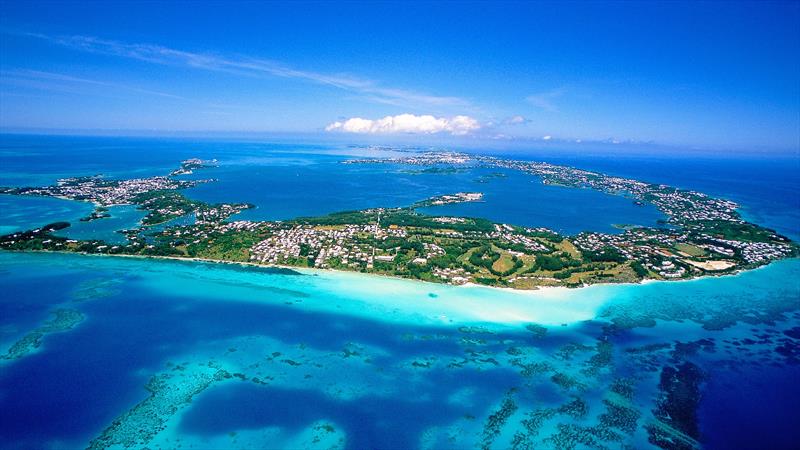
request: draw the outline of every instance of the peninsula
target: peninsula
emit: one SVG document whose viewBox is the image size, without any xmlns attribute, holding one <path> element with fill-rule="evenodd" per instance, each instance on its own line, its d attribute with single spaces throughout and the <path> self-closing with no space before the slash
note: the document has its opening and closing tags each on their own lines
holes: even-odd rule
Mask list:
<svg viewBox="0 0 800 450">
<path fill-rule="evenodd" d="M 230 218 L 253 204 L 211 204 L 188 198 L 180 191 L 211 180 L 184 180 L 180 176 L 215 167 L 215 161 L 187 160 L 166 176 L 120 180 L 95 176 L 63 179 L 48 187 L 0 187 L 0 194 L 49 196 L 94 203 L 96 210 L 84 220 L 104 220 L 111 205 L 134 205 L 147 212 L 139 227 L 123 231 L 128 241 L 115 245 L 99 240 L 77 240 L 54 235 L 52 231 L 69 226 L 63 222 L 0 237 L 0 249 L 150 256 L 358 271 L 453 284 L 469 283 L 523 289 L 551 286 L 579 287 L 598 283 L 637 282 L 645 279 L 672 280 L 729 273 L 761 266 L 777 259 L 798 256 L 798 244 L 772 230 L 743 220 L 737 211 L 738 205 L 703 193 L 592 172 L 571 167 L 450 152 L 425 152 L 394 158 L 346 159 L 345 164 L 398 164 L 423 167 L 419 171 L 445 174 L 477 167 L 520 171 L 542 179 L 543 183 L 621 195 L 638 204 L 652 204 L 667 217 L 660 227 L 628 227 L 619 234 L 587 232 L 568 237 L 549 229 L 524 227 L 475 218 L 430 215 L 419 212 L 419 208 L 483 200 L 481 192 L 461 192 L 424 199 L 406 207 L 339 212 L 319 217 L 303 217 L 285 221 L 237 221 Z M 172 221 L 186 216 L 191 220 Z"/>
</svg>

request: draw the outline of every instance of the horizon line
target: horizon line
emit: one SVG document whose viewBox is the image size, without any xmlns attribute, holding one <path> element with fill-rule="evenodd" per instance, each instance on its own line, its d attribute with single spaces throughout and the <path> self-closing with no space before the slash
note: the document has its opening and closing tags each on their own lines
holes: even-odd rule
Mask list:
<svg viewBox="0 0 800 450">
<path fill-rule="evenodd" d="M 554 139 L 545 141 L 533 138 L 518 138 L 503 140 L 476 137 L 419 135 L 420 134 L 362 135 L 358 136 L 326 133 L 319 131 L 288 131 L 200 130 L 106 129 L 108 128 L 73 129 L 26 127 L 0 127 L 0 136 L 42 136 L 128 138 L 239 139 L 281 139 L 302 138 L 317 142 L 347 143 L 353 145 L 396 145 L 424 147 L 429 146 L 446 146 L 471 149 L 480 148 L 491 150 L 505 149 L 509 151 L 519 152 L 521 146 L 533 150 L 575 151 L 579 149 L 592 153 L 655 153 L 660 151 L 662 155 L 678 154 L 727 155 L 720 150 L 738 155 L 752 154 L 800 157 L 800 143 L 796 148 L 782 147 L 759 147 L 697 146 L 651 142 L 619 141 L 576 141 Z"/>
</svg>

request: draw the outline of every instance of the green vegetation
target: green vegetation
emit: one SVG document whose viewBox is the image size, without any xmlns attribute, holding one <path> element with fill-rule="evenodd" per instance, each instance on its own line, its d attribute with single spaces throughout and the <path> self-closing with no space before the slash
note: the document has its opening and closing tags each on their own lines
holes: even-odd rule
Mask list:
<svg viewBox="0 0 800 450">
<path fill-rule="evenodd" d="M 155 190 L 136 195 L 133 200 L 140 205 L 140 209 L 145 209 L 150 211 L 142 220 L 142 224 L 150 226 L 160 224 L 187 214 L 199 207 L 207 205 L 205 203 L 188 199 L 182 193 L 172 190 Z"/>
<path fill-rule="evenodd" d="M 708 252 L 701 248 L 694 245 L 683 243 L 679 243 L 675 245 L 675 250 L 682 252 L 691 256 L 698 257 L 707 255 Z"/>
<path fill-rule="evenodd" d="M 290 224 L 299 224 L 327 226 L 354 224 L 367 224 L 376 222 L 378 217 L 378 213 L 371 211 L 345 211 L 328 214 L 330 215 L 315 217 L 302 217 L 289 221 Z"/>
<path fill-rule="evenodd" d="M 557 271 L 563 269 L 565 265 L 561 258 L 553 256 L 544 255 L 536 256 L 536 269 L 543 270 L 553 271 Z"/>
<path fill-rule="evenodd" d="M 649 271 L 638 261 L 632 261 L 630 265 L 633 270 L 636 274 L 638 276 L 642 278 L 644 278 L 648 275 Z"/>
<path fill-rule="evenodd" d="M 187 256 L 204 258 L 218 260 L 244 262 L 248 261 L 250 256 L 249 248 L 261 240 L 260 234 L 249 232 L 240 232 L 238 233 L 229 233 L 213 235 L 213 237 L 207 241 L 200 243 L 187 245 L 181 241 L 172 243 L 179 249 L 185 249 Z M 297 265 L 305 265 L 301 261 L 297 261 Z M 306 257 L 301 259 L 305 261 Z"/>
<path fill-rule="evenodd" d="M 70 227 L 70 223 L 65 221 L 58 221 L 60 222 L 55 222 L 44 226 L 42 229 L 48 231 L 54 231 L 64 229 Z"/>
<path fill-rule="evenodd" d="M 701 229 L 703 233 L 724 239 L 749 242 L 772 242 L 775 238 L 776 234 L 774 230 L 764 228 L 750 223 L 742 222 L 744 223 L 717 220 L 713 221 L 702 221 L 692 222 L 690 227 Z"/>
<path fill-rule="evenodd" d="M 468 170 L 465 168 L 443 167 L 430 167 L 422 169 L 409 169 L 399 171 L 402 173 L 414 175 L 431 174 L 438 174 L 442 175 L 447 174 L 452 174 L 463 173 Z"/>
<path fill-rule="evenodd" d="M 598 251 L 593 252 L 589 251 L 584 251 L 583 255 L 586 260 L 592 262 L 614 262 L 621 263 L 627 260 L 618 250 L 612 247 L 605 247 Z"/>
<path fill-rule="evenodd" d="M 304 217 L 282 222 L 225 222 L 230 216 L 253 205 L 237 204 L 209 204 L 185 197 L 179 190 L 194 186 L 197 182 L 172 178 L 208 166 L 201 160 L 188 160 L 169 176 L 121 181 L 92 177 L 67 179 L 46 188 L 0 188 L 0 193 L 19 195 L 46 195 L 91 201 L 97 205 L 134 204 L 147 212 L 140 228 L 124 232 L 129 241 L 115 246 L 98 240 L 79 241 L 53 236 L 52 231 L 69 227 L 68 222 L 57 222 L 38 229 L 0 236 L 0 248 L 12 250 L 50 250 L 108 254 L 191 257 L 215 260 L 327 268 L 377 273 L 436 282 L 471 283 L 526 289 L 551 285 L 576 286 L 598 283 L 637 281 L 646 278 L 669 279 L 689 278 L 711 272 L 724 273 L 765 264 L 771 260 L 798 255 L 798 246 L 772 230 L 741 221 L 732 203 L 664 186 L 644 185 L 568 168 L 491 159 L 488 166 L 501 169 L 515 168 L 540 175 L 548 184 L 586 187 L 653 203 L 667 214 L 669 227 L 653 228 L 626 226 L 621 234 L 587 233 L 566 237 L 547 229 L 497 224 L 482 218 L 437 217 L 419 213 L 417 209 L 428 205 L 480 200 L 481 193 L 460 193 L 433 197 L 403 208 L 377 208 L 360 211 L 345 211 L 318 217 Z M 407 171 L 411 173 L 455 173 L 463 168 L 437 166 Z M 100 219 L 108 214 L 107 208 L 99 205 L 86 220 Z M 197 222 L 187 225 L 189 221 L 167 223 L 179 217 L 194 218 Z M 506 176 L 498 171 L 481 179 Z M 691 220 L 692 218 L 718 217 L 714 220 Z"/>
<path fill-rule="evenodd" d="M 501 254 L 492 250 L 490 246 L 485 245 L 472 252 L 469 259 L 470 264 L 477 267 L 483 267 L 490 270 L 496 261 L 500 258 Z"/>
</svg>

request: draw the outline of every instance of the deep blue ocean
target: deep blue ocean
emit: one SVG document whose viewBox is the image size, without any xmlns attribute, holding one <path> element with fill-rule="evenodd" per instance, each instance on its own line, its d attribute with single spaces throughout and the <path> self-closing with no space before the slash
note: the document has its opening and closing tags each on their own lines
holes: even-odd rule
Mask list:
<svg viewBox="0 0 800 450">
<path fill-rule="evenodd" d="M 662 282 L 528 293 L 439 285 L 345 273 L 244 268 L 228 265 L 76 255 L 0 253 L 0 355 L 21 339 L 39 333 L 40 347 L 20 359 L 0 360 L 0 448 L 84 448 L 100 436 L 138 448 L 511 448 L 618 447 L 649 448 L 648 429 L 657 424 L 662 368 L 698 367 L 703 376 L 685 376 L 673 400 L 696 417 L 698 445 L 707 448 L 795 448 L 800 436 L 796 406 L 800 400 L 800 260 L 786 260 L 740 275 L 681 282 Z M 375 150 L 354 146 L 209 140 L 0 135 L 0 186 L 47 185 L 61 177 L 98 174 L 122 178 L 166 174 L 187 158 L 217 159 L 220 166 L 191 176 L 219 180 L 186 191 L 187 196 L 208 201 L 251 202 L 258 207 L 235 218 L 273 220 L 379 206 L 404 206 L 434 195 L 462 191 L 484 191 L 485 202 L 426 209 L 426 213 L 485 217 L 506 223 L 549 227 L 568 234 L 586 230 L 616 232 L 621 224 L 654 225 L 662 217 L 657 210 L 597 192 L 541 185 L 534 177 L 479 169 L 446 174 L 418 173 L 408 166 L 340 164 L 343 159 L 375 155 Z M 572 151 L 533 151 L 506 156 L 540 160 L 698 190 L 739 202 L 747 218 L 800 240 L 800 159 L 791 156 L 583 154 Z M 92 206 L 63 200 L 0 196 L 0 233 L 83 217 Z M 112 208 L 112 218 L 80 224 L 62 231 L 66 236 L 121 239 L 116 230 L 134 226 L 142 216 L 137 210 Z M 45 329 L 57 310 L 79 311 L 81 320 L 69 329 L 52 332 Z M 566 412 L 564 405 L 582 403 L 583 414 Z M 619 436 L 599 443 L 598 430 Z"/>
</svg>

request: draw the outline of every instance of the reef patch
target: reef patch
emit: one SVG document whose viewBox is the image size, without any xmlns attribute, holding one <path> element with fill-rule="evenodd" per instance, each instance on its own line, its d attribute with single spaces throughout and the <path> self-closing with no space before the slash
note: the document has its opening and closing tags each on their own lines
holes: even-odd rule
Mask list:
<svg viewBox="0 0 800 450">
<path fill-rule="evenodd" d="M 29 332 L 10 347 L 5 355 L 0 356 L 0 360 L 14 360 L 24 357 L 33 352 L 42 345 L 43 339 L 50 334 L 70 330 L 78 324 L 84 319 L 84 315 L 79 311 L 72 309 L 57 309 L 50 313 L 54 316 L 43 325 Z"/>
</svg>

